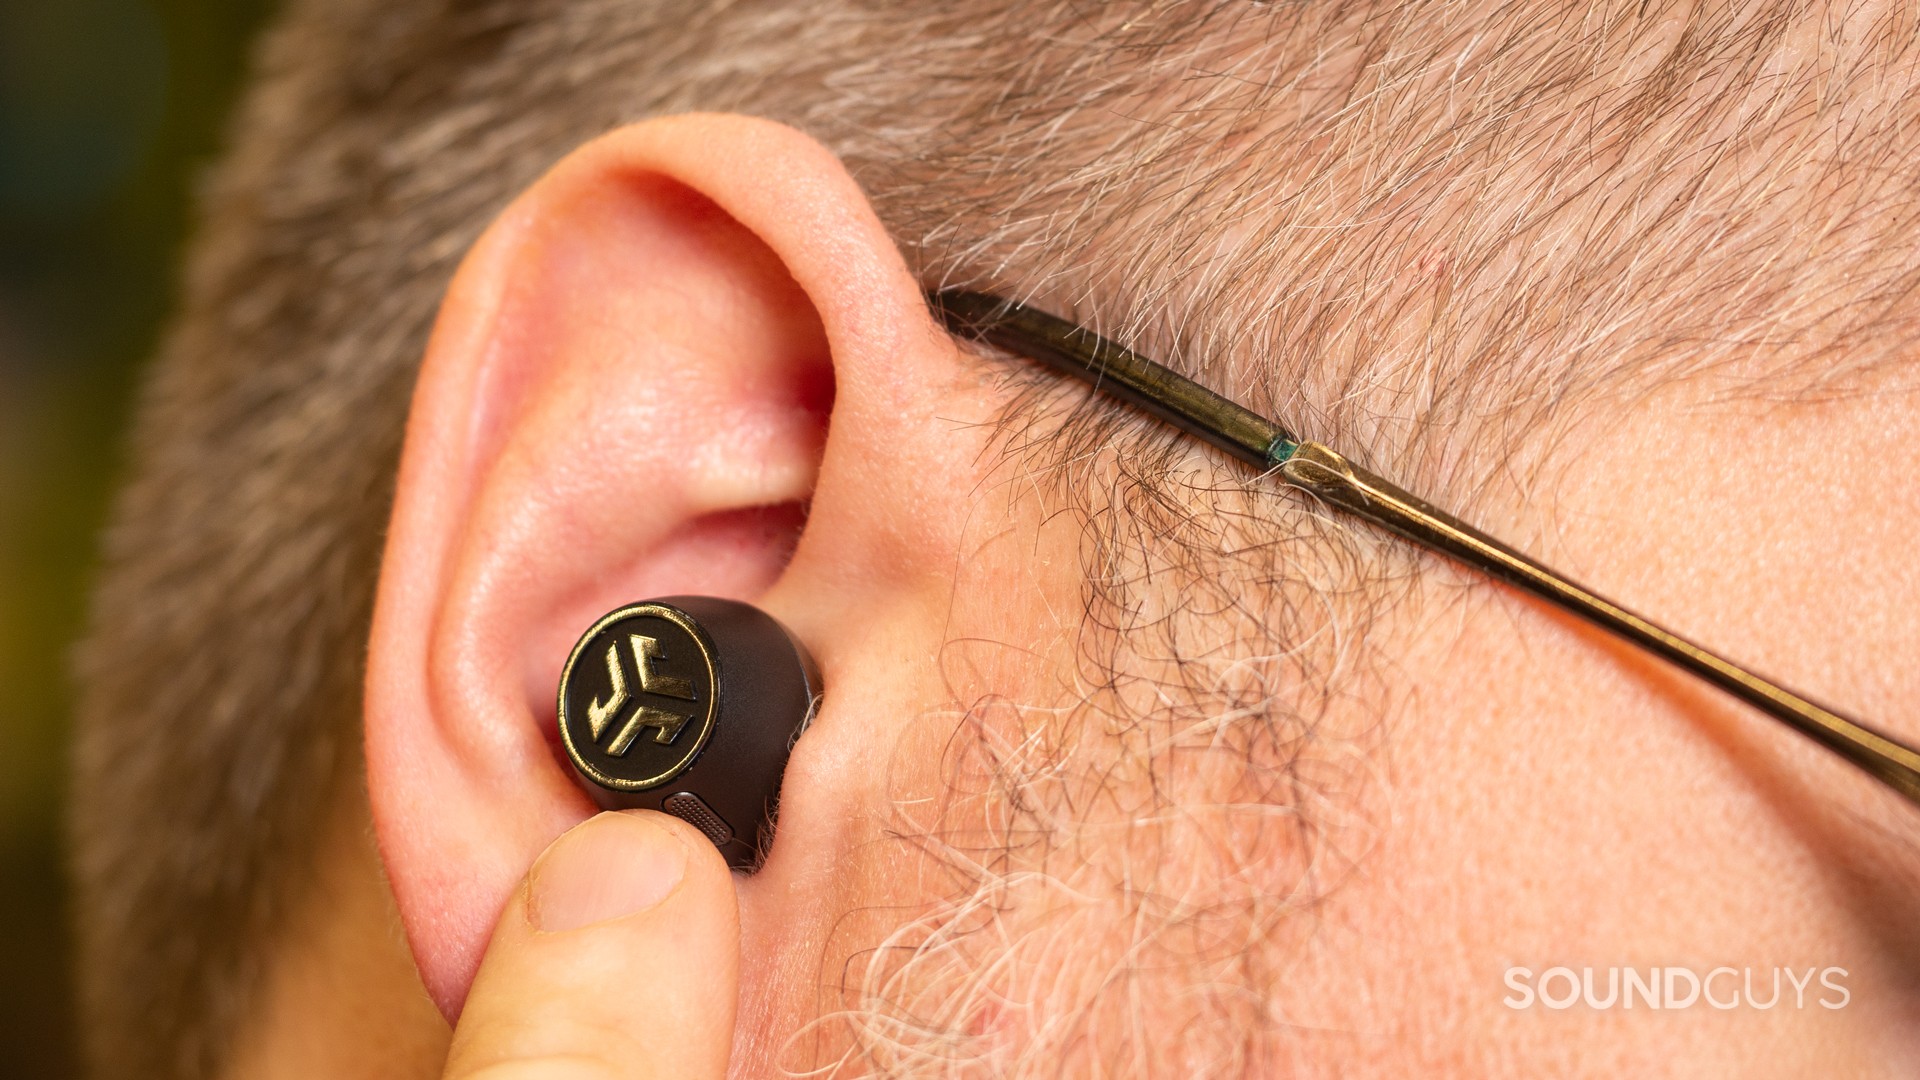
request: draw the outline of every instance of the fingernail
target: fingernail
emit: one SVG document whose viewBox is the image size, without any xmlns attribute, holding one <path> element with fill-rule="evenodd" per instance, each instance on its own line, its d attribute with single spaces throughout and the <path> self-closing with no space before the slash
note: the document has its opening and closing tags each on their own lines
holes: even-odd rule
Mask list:
<svg viewBox="0 0 1920 1080">
<path fill-rule="evenodd" d="M 546 932 L 566 931 L 639 912 L 664 900 L 684 877 L 686 850 L 672 834 L 639 812 L 602 813 L 564 834 L 541 855 L 530 872 L 528 918 L 535 929 Z"/>
</svg>

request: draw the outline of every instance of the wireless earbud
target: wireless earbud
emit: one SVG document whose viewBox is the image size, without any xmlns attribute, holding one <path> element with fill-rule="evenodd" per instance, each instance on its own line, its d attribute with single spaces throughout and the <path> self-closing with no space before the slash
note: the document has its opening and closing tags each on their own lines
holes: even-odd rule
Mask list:
<svg viewBox="0 0 1920 1080">
<path fill-rule="evenodd" d="M 735 868 L 751 868 L 771 841 L 780 782 L 792 746 L 809 721 L 820 694 L 819 674 L 803 646 L 775 619 L 749 604 L 710 597 L 673 596 L 626 605 L 602 617 L 578 640 L 560 676 L 557 717 L 560 737 L 571 763 L 595 801 L 605 809 L 648 808 L 678 816 L 701 829 Z"/>
</svg>

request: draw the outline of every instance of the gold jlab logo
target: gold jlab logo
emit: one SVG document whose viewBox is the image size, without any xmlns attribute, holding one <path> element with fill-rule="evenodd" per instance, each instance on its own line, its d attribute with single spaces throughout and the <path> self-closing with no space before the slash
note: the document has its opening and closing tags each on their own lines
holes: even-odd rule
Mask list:
<svg viewBox="0 0 1920 1080">
<path fill-rule="evenodd" d="M 671 746 L 690 719 L 690 714 L 656 707 L 643 700 L 638 702 L 605 748 L 608 755 L 623 757 L 643 729 L 653 729 L 655 743 Z M 696 696 L 691 680 L 657 673 L 652 665 L 665 657 L 656 638 L 632 633 L 628 639 L 639 692 L 644 695 L 694 701 Z M 606 660 L 611 686 L 610 698 L 603 704 L 597 696 L 588 708 L 588 725 L 592 741 L 597 744 L 631 696 L 616 640 L 607 647 Z"/>
</svg>

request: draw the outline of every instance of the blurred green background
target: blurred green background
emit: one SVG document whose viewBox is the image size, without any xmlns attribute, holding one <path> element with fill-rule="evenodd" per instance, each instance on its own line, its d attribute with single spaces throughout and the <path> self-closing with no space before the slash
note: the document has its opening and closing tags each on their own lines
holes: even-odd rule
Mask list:
<svg viewBox="0 0 1920 1080">
<path fill-rule="evenodd" d="M 68 923 L 60 841 L 67 719 L 72 695 L 65 658 L 82 621 L 98 531 L 124 452 L 123 432 L 139 371 L 174 300 L 179 251 L 192 223 L 191 190 L 217 150 L 255 31 L 274 4 L 267 0 L 0 0 L 0 1074 L 65 1078 L 75 1074 Z"/>
</svg>

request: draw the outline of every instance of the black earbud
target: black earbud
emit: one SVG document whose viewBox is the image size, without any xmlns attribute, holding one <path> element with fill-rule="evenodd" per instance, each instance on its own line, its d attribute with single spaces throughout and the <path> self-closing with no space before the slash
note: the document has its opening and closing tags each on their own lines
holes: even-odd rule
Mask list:
<svg viewBox="0 0 1920 1080">
<path fill-rule="evenodd" d="M 596 802 L 605 809 L 648 808 L 678 816 L 701 829 L 735 868 L 751 868 L 771 840 L 780 782 L 791 748 L 809 721 L 820 694 L 819 674 L 804 647 L 775 619 L 749 604 L 710 597 L 672 596 L 623 606 L 597 620 L 576 644 L 563 669 L 558 692 L 558 731 L 571 763 Z"/>
</svg>

